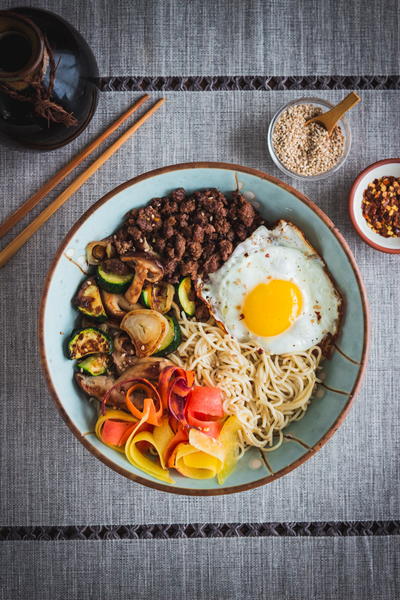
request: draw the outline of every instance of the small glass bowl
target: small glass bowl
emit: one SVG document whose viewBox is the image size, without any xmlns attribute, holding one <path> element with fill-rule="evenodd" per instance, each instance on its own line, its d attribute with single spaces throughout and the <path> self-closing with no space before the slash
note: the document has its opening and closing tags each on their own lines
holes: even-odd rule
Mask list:
<svg viewBox="0 0 400 600">
<path fill-rule="evenodd" d="M 291 101 L 284 105 L 276 112 L 271 121 L 269 126 L 267 139 L 269 152 L 273 161 L 278 168 L 287 175 L 299 180 L 315 181 L 324 179 L 330 176 L 340 168 L 345 162 L 349 153 L 351 145 L 351 133 L 349 124 L 344 116 L 338 123 L 342 130 L 344 137 L 344 146 L 343 155 L 334 167 L 325 172 L 309 176 L 296 173 L 286 168 L 277 156 L 274 149 L 272 138 L 275 125 L 281 114 L 291 106 L 303 104 L 312 104 L 323 107 L 324 111 L 331 109 L 334 105 L 325 100 L 314 97 L 306 97 Z"/>
</svg>

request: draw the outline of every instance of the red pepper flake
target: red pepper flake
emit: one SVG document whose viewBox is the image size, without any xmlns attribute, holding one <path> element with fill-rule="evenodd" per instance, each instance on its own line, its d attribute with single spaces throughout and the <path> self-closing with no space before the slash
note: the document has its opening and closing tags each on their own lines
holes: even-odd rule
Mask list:
<svg viewBox="0 0 400 600">
<path fill-rule="evenodd" d="M 321 318 L 321 313 L 319 311 L 315 311 L 315 314 L 317 318 L 317 321 L 320 322 L 320 321 L 322 317 Z"/>
<path fill-rule="evenodd" d="M 264 351 L 262 348 L 258 348 L 257 351 L 258 354 L 261 355 L 265 352 Z"/>
<path fill-rule="evenodd" d="M 362 206 L 362 213 L 369 227 L 374 231 L 384 237 L 400 237 L 400 178 L 396 178 L 392 176 L 378 178 L 368 184 L 363 193 Z"/>
<path fill-rule="evenodd" d="M 242 312 L 239 316 L 239 319 L 242 320 L 246 317 L 245 316 Z"/>
<path fill-rule="evenodd" d="M 270 256 L 269 252 L 268 254 L 267 252 L 265 255 L 266 258 L 269 258 Z"/>
</svg>

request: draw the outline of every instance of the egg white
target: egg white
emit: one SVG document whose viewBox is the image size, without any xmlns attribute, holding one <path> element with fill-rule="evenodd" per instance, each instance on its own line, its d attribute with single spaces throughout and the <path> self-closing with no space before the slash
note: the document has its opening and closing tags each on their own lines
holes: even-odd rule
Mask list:
<svg viewBox="0 0 400 600">
<path fill-rule="evenodd" d="M 252 235 L 237 246 L 231 256 L 218 271 L 209 275 L 208 279 L 199 286 L 201 296 L 207 304 L 216 320 L 222 323 L 228 332 L 242 342 L 253 341 L 266 351 L 273 354 L 281 354 L 304 351 L 321 342 L 328 333 L 335 335 L 339 326 L 341 298 L 326 271 L 325 264 L 305 238 L 300 229 L 286 221 L 280 221 L 273 230 L 269 230 L 264 226 L 260 226 Z M 301 312 L 290 327 L 280 334 L 269 337 L 260 337 L 248 329 L 243 319 L 242 308 L 246 295 L 260 283 L 266 283 L 272 279 L 289 280 L 296 284 L 302 293 L 302 305 Z"/>
</svg>

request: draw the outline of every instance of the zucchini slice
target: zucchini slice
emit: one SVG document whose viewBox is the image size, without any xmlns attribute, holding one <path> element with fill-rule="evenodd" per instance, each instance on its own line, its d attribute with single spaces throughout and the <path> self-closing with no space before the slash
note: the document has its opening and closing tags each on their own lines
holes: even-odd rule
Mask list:
<svg viewBox="0 0 400 600">
<path fill-rule="evenodd" d="M 73 360 L 82 358 L 88 355 L 99 353 L 111 353 L 113 349 L 112 340 L 106 333 L 94 327 L 89 327 L 91 328 L 80 329 L 73 332 L 68 342 L 68 357 Z"/>
<path fill-rule="evenodd" d="M 147 286 L 143 288 L 141 293 L 140 300 L 143 305 L 147 308 L 150 308 L 151 289 L 151 285 L 147 285 Z"/>
<path fill-rule="evenodd" d="M 195 294 L 191 278 L 187 276 L 182 279 L 179 283 L 177 289 L 177 293 L 179 302 L 181 306 L 185 313 L 189 316 L 193 316 L 195 313 Z"/>
<path fill-rule="evenodd" d="M 102 301 L 99 288 L 93 279 L 87 279 L 82 285 L 78 291 L 73 301 L 76 308 L 85 315 L 97 321 L 103 321 L 107 319 L 107 315 Z"/>
<path fill-rule="evenodd" d="M 83 371 L 83 372 L 92 376 L 97 376 L 105 374 L 107 370 L 109 363 L 108 355 L 99 353 L 88 356 L 81 361 L 77 363 L 77 369 Z"/>
<path fill-rule="evenodd" d="M 181 342 L 181 330 L 177 320 L 173 315 L 164 315 L 168 322 L 168 328 L 156 352 L 152 356 L 165 356 L 172 353 L 177 349 Z"/>
<path fill-rule="evenodd" d="M 150 308 L 162 314 L 168 313 L 171 309 L 174 296 L 174 285 L 164 282 L 159 282 L 157 283 L 146 285 L 142 290 L 140 298 L 141 303 L 147 308 Z"/>
<path fill-rule="evenodd" d="M 103 261 L 97 268 L 97 280 L 100 287 L 106 291 L 111 293 L 122 294 L 127 290 L 133 278 L 133 274 L 126 265 L 117 259 L 110 259 Z"/>
</svg>

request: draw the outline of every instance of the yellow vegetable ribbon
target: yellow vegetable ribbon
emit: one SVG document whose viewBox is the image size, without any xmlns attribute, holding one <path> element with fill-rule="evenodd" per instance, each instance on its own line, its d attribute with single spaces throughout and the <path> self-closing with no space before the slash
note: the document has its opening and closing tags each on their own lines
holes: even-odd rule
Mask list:
<svg viewBox="0 0 400 600">
<path fill-rule="evenodd" d="M 242 426 L 236 416 L 231 416 L 225 421 L 218 439 L 224 448 L 224 459 L 221 470 L 217 473 L 217 479 L 219 484 L 222 485 L 235 468 L 239 455 L 239 438 L 238 434 Z"/>
<path fill-rule="evenodd" d="M 169 483 L 176 483 L 170 476 L 164 460 L 164 452 L 170 440 L 174 437 L 174 433 L 169 425 L 168 417 L 164 417 L 161 422 L 161 426 L 155 426 L 152 432 L 146 431 L 138 433 L 136 436 L 134 431 L 126 442 L 125 449 L 125 453 L 127 458 L 131 464 L 157 479 Z M 136 445 L 140 442 L 147 442 L 151 444 L 157 453 L 160 464 L 147 457 Z"/>
<path fill-rule="evenodd" d="M 105 442 L 102 438 L 102 430 L 104 423 L 108 420 L 113 420 L 129 422 L 135 423 L 137 421 L 136 417 L 129 414 L 124 411 L 118 410 L 107 410 L 104 415 L 99 416 L 95 426 L 95 433 L 97 437 L 101 442 L 117 451 L 121 453 L 125 452 L 123 446 L 118 446 Z"/>
<path fill-rule="evenodd" d="M 215 477 L 221 467 L 221 462 L 217 458 L 199 450 L 190 444 L 182 443 L 177 446 L 174 459 L 174 467 L 183 475 L 191 478 L 200 479 L 207 479 Z"/>
<path fill-rule="evenodd" d="M 189 433 L 189 444 L 198 450 L 214 457 L 222 464 L 224 460 L 225 452 L 224 448 L 219 439 L 213 438 L 198 430 L 193 428 Z"/>
<path fill-rule="evenodd" d="M 191 429 L 189 433 L 189 443 L 180 443 L 176 448 L 172 457 L 172 466 L 185 476 L 197 479 L 207 479 L 215 477 L 221 468 L 224 460 L 224 448 L 220 442 L 195 429 Z"/>
</svg>

